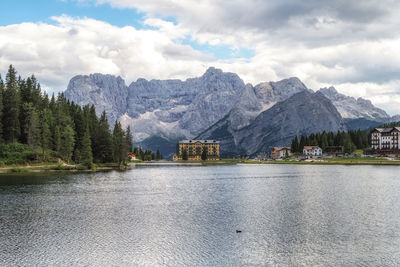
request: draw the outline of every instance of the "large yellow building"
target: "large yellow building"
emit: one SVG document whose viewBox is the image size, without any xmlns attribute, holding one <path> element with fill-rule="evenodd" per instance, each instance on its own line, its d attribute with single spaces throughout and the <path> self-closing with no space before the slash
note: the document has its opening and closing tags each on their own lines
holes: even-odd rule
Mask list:
<svg viewBox="0 0 400 267">
<path fill-rule="evenodd" d="M 201 156 L 205 148 L 207 152 L 207 160 L 219 160 L 220 152 L 220 142 L 215 140 L 183 140 L 178 143 L 177 148 L 177 153 L 173 157 L 174 160 L 182 160 L 185 151 L 188 157 L 188 160 L 201 160 Z"/>
</svg>

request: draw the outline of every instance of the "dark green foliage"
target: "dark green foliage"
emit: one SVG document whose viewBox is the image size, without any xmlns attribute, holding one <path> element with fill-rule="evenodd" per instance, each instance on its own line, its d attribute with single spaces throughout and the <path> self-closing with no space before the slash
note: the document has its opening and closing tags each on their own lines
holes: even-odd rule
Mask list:
<svg viewBox="0 0 400 267">
<path fill-rule="evenodd" d="M 291 152 L 293 153 L 298 152 L 299 148 L 299 142 L 297 136 L 293 139 L 291 146 Z"/>
<path fill-rule="evenodd" d="M 4 110 L 3 119 L 3 135 L 4 139 L 8 142 L 17 142 L 20 134 L 19 113 L 19 107 L 20 109 L 19 102 L 20 104 L 19 97 L 19 90 L 18 83 L 16 75 L 16 70 L 10 65 L 6 78 L 6 84 L 3 99 L 3 112 Z"/>
<path fill-rule="evenodd" d="M 51 113 L 47 110 L 43 110 L 40 112 L 39 119 L 39 146 L 41 147 L 42 153 L 42 159 L 45 160 L 45 151 L 46 149 L 50 149 L 51 134 L 49 125 L 50 123 L 51 117 Z"/>
<path fill-rule="evenodd" d="M 100 118 L 96 137 L 95 141 L 95 145 L 93 149 L 93 153 L 95 161 L 98 162 L 104 163 L 113 161 L 113 143 L 111 133 L 110 133 L 108 121 L 105 112 L 103 112 Z"/>
<path fill-rule="evenodd" d="M 4 88 L 4 84 L 0 74 L 0 145 L 3 141 L 3 128 L 2 124 L 3 114 L 3 102 Z"/>
<path fill-rule="evenodd" d="M 188 151 L 187 153 L 186 149 L 184 149 L 182 155 L 182 160 L 186 160 L 184 161 L 188 160 Z"/>
<path fill-rule="evenodd" d="M 84 135 L 82 139 L 82 147 L 80 153 L 80 163 L 87 167 L 89 169 L 91 169 L 93 165 L 93 157 L 92 153 L 91 144 L 90 132 L 89 127 L 87 127 L 84 133 Z"/>
<path fill-rule="evenodd" d="M 133 138 L 132 133 L 130 127 L 131 126 L 128 126 L 126 132 L 126 138 L 127 150 L 128 152 L 132 152 L 133 148 Z"/>
<path fill-rule="evenodd" d="M 114 126 L 113 135 L 113 156 L 114 162 L 120 164 L 120 165 L 124 163 L 127 157 L 127 152 L 126 137 L 124 132 L 121 127 L 121 124 L 117 121 L 116 121 Z"/>
<path fill-rule="evenodd" d="M 50 99 L 46 93 L 42 92 L 40 85 L 33 75 L 25 80 L 17 76 L 16 70 L 10 65 L 6 78 L 6 85 L 0 77 L 0 164 L 19 163 L 24 163 L 37 160 L 46 161 L 58 159 L 69 162 L 73 159 L 76 163 L 82 163 L 82 168 L 91 168 L 94 162 L 103 163 L 116 162 L 120 164 L 125 163 L 127 157 L 127 153 L 132 151 L 132 133 L 130 127 L 125 132 L 118 121 L 111 133 L 105 111 L 98 119 L 94 105 L 81 107 L 66 99 L 63 93 L 56 96 L 52 95 Z M 161 154 L 157 155 L 148 150 L 144 152 L 140 150 L 137 154 L 140 159 L 149 159 L 162 158 Z"/>
<path fill-rule="evenodd" d="M 202 152 L 201 157 L 201 158 L 203 161 L 207 160 L 208 155 L 207 148 L 205 147 Z"/>
<path fill-rule="evenodd" d="M 346 153 L 351 153 L 358 149 L 367 149 L 370 145 L 370 132 L 366 131 L 356 130 L 358 131 L 339 132 L 335 133 L 331 132 L 325 132 L 314 134 L 307 136 L 301 136 L 300 142 L 298 146 L 296 144 L 298 140 L 296 136 L 292 141 L 291 147 L 293 152 L 302 153 L 304 146 L 308 145 L 311 146 L 320 146 L 324 151 L 327 146 L 343 146 Z"/>
<path fill-rule="evenodd" d="M 13 164 L 23 164 L 27 163 L 36 159 L 35 153 L 33 152 L 33 148 L 27 145 L 18 143 L 10 143 L 6 144 L 0 144 L 0 165 Z"/>
<path fill-rule="evenodd" d="M 24 138 L 23 139 L 23 143 L 25 143 L 33 147 L 39 143 L 40 131 L 41 130 L 39 126 L 40 124 L 39 116 L 37 110 L 34 108 L 32 103 L 25 102 L 22 106 L 22 110 L 21 114 L 24 114 L 23 121 L 21 122 L 22 126 L 22 130 Z"/>
<path fill-rule="evenodd" d="M 59 150 L 60 155 L 64 161 L 69 162 L 71 159 L 74 147 L 75 141 L 74 135 L 75 135 L 74 131 L 71 126 L 67 125 L 66 127 L 62 129 L 60 136 L 60 152 Z"/>
<path fill-rule="evenodd" d="M 162 160 L 163 158 L 163 157 L 159 149 L 157 149 L 155 159 L 158 160 Z"/>
</svg>

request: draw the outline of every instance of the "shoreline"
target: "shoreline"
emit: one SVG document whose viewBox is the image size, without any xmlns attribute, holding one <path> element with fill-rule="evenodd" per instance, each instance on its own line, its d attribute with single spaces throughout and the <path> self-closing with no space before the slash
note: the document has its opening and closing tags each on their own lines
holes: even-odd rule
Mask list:
<svg viewBox="0 0 400 267">
<path fill-rule="evenodd" d="M 54 164 L 32 165 L 16 165 L 0 167 L 0 175 L 12 174 L 16 174 L 21 173 L 19 174 L 36 173 L 62 173 L 66 172 L 77 173 L 90 173 L 106 171 L 117 170 L 126 170 L 134 168 L 134 163 L 131 163 L 126 166 L 121 167 L 119 166 L 112 166 L 111 164 L 108 166 L 97 166 L 93 169 L 88 169 L 78 165 L 64 165 Z"/>
<path fill-rule="evenodd" d="M 116 170 L 123 171 L 132 169 L 136 167 L 161 166 L 181 166 L 185 167 L 194 166 L 225 166 L 241 164 L 248 165 L 329 165 L 341 165 L 345 166 L 350 165 L 362 165 L 385 166 L 400 166 L 400 160 L 396 160 L 378 159 L 374 158 L 370 159 L 349 159 L 345 158 L 343 159 L 315 160 L 316 161 L 297 161 L 291 160 L 273 161 L 239 160 L 229 159 L 218 161 L 192 161 L 186 162 L 180 161 L 178 162 L 174 161 L 152 162 L 134 162 L 122 167 L 111 164 L 100 165 L 93 169 L 85 169 L 78 165 L 59 165 L 54 164 L 32 165 L 17 165 L 0 167 L 0 176 L 5 174 L 28 173 L 55 173 L 60 172 L 83 173 L 87 173 L 109 171 Z"/>
</svg>

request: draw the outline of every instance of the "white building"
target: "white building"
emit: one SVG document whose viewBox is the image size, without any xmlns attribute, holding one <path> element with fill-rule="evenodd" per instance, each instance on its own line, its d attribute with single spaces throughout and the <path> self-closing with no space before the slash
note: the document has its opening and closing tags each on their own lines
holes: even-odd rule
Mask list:
<svg viewBox="0 0 400 267">
<path fill-rule="evenodd" d="M 287 156 L 291 156 L 292 155 L 290 147 L 273 147 L 270 154 L 271 158 L 277 159 L 279 158 L 283 158 Z"/>
<path fill-rule="evenodd" d="M 372 131 L 371 136 L 371 144 L 373 149 L 378 150 L 384 150 L 388 151 L 393 150 L 399 150 L 400 146 L 399 141 L 400 131 L 400 127 L 394 127 L 392 128 L 377 128 Z"/>
<path fill-rule="evenodd" d="M 322 156 L 322 149 L 320 147 L 316 146 L 304 146 L 303 151 L 303 155 L 310 157 L 318 157 Z"/>
</svg>

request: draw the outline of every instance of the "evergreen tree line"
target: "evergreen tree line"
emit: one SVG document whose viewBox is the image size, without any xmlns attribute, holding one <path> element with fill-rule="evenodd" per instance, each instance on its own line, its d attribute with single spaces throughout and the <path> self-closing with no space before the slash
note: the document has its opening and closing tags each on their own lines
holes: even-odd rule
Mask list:
<svg viewBox="0 0 400 267">
<path fill-rule="evenodd" d="M 0 147 L 18 143 L 31 147 L 36 160 L 45 161 L 52 157 L 60 158 L 66 162 L 73 162 L 91 167 L 93 163 L 105 163 L 114 162 L 120 164 L 124 163 L 127 157 L 127 153 L 132 150 L 132 134 L 129 126 L 126 131 L 122 129 L 121 125 L 117 120 L 111 132 L 105 111 L 98 119 L 94 105 L 82 107 L 66 99 L 62 93 L 55 97 L 54 93 L 50 99 L 46 93 L 42 91 L 40 85 L 34 76 L 23 79 L 18 76 L 14 67 L 10 65 L 4 82 L 0 75 Z"/>
<path fill-rule="evenodd" d="M 307 135 L 302 135 L 299 140 L 297 136 L 292 140 L 291 145 L 291 151 L 294 153 L 302 153 L 304 146 L 320 146 L 324 152 L 326 147 L 331 146 L 343 146 L 346 153 L 351 153 L 358 149 L 366 149 L 370 147 L 370 132 L 368 131 L 356 130 L 358 131 L 340 131 L 336 133 L 332 132 L 325 132 L 314 134 Z"/>
<path fill-rule="evenodd" d="M 163 158 L 162 153 L 161 155 L 160 150 L 157 150 L 156 153 L 154 153 L 150 150 L 144 150 L 144 151 L 139 147 L 135 147 L 134 150 L 134 154 L 135 154 L 137 159 L 145 161 L 158 160 L 162 160 Z"/>
</svg>

